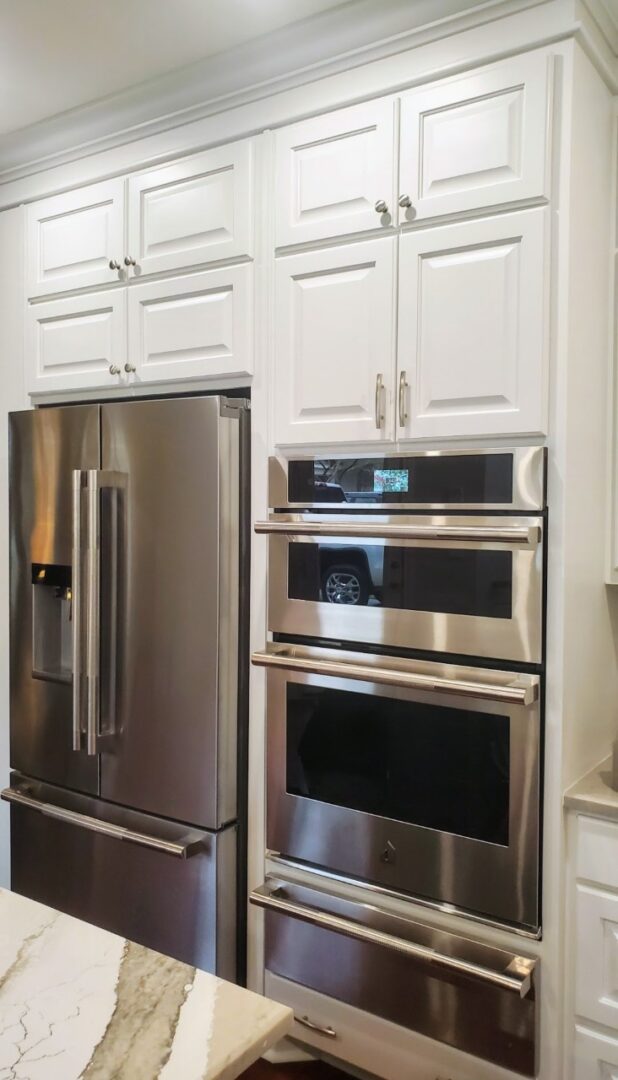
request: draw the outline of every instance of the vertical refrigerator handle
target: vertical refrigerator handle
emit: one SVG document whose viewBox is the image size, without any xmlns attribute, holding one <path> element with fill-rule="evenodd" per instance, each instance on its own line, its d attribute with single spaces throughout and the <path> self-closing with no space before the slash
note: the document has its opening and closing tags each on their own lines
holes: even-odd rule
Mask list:
<svg viewBox="0 0 618 1080">
<path fill-rule="evenodd" d="M 88 470 L 86 487 L 88 532 L 87 545 L 87 607 L 86 630 L 86 753 L 91 756 L 96 755 L 99 720 L 99 690 L 100 674 L 99 667 L 100 645 L 100 475 L 99 470 Z"/>
<path fill-rule="evenodd" d="M 81 499 L 84 477 L 82 470 L 73 470 L 72 501 L 73 516 L 72 529 L 72 578 L 71 585 L 72 607 L 72 642 L 73 664 L 72 702 L 72 744 L 75 751 L 81 750 L 82 725 L 82 552 Z"/>
</svg>

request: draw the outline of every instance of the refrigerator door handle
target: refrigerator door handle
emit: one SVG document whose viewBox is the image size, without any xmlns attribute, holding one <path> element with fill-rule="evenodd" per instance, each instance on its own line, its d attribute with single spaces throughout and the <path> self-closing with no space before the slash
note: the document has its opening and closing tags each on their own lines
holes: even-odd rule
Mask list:
<svg viewBox="0 0 618 1080">
<path fill-rule="evenodd" d="M 80 470 L 73 470 L 72 503 L 73 514 L 72 531 L 72 566 L 71 595 L 73 674 L 72 689 L 72 743 L 74 752 L 82 749 L 82 580 L 82 557 L 81 496 L 84 483 L 84 472 Z"/>
<path fill-rule="evenodd" d="M 5 788 L 0 795 L 2 800 L 20 805 L 54 819 L 106 836 L 146 847 L 184 859 L 189 858 L 208 849 L 209 834 L 193 830 L 182 834 L 175 840 L 142 832 L 85 814 L 42 801 L 13 788 Z"/>
</svg>

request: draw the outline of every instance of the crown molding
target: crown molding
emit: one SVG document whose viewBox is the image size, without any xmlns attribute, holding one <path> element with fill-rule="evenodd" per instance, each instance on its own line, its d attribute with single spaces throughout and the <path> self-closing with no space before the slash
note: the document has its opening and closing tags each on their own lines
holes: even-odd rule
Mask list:
<svg viewBox="0 0 618 1080">
<path fill-rule="evenodd" d="M 0 138 L 0 184 L 5 184 L 60 165 L 204 118 L 324 78 L 505 17 L 524 10 L 545 5 L 551 0 L 414 0 L 380 0 L 353 0 L 346 4 L 171 73 L 30 126 Z"/>
</svg>

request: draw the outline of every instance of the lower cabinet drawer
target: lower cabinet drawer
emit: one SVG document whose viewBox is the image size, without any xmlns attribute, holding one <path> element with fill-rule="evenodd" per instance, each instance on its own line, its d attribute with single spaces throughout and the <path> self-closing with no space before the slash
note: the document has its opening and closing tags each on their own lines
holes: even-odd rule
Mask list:
<svg viewBox="0 0 618 1080">
<path fill-rule="evenodd" d="M 618 1031 L 616 1038 L 589 1029 L 579 1024 L 575 1027 L 573 1080 L 614 1080 L 618 1075 Z"/>
<path fill-rule="evenodd" d="M 341 1002 L 366 1015 L 448 1045 L 502 1069 L 530 1076 L 536 1075 L 537 1028 L 536 961 L 447 933 L 342 896 L 278 878 L 267 878 L 265 885 L 252 894 L 252 902 L 265 909 L 265 967 L 270 974 Z M 337 1057 L 336 1036 L 326 1030 L 318 1031 L 300 1022 L 295 1036 L 309 1042 L 316 1038 L 323 1050 Z M 326 1028 L 332 1025 L 309 1017 L 309 1023 Z"/>
</svg>

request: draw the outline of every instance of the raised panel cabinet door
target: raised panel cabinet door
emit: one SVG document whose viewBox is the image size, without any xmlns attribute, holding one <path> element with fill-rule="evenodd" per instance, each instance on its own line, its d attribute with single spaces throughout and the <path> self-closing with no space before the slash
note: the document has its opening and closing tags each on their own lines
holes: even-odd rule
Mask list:
<svg viewBox="0 0 618 1080">
<path fill-rule="evenodd" d="M 124 178 L 105 181 L 36 202 L 27 207 L 27 296 L 33 297 L 118 281 L 118 269 L 110 269 L 110 260 L 121 265 L 124 251 Z"/>
<path fill-rule="evenodd" d="M 213 149 L 131 176 L 128 183 L 128 257 L 136 261 L 136 273 L 145 274 L 199 265 L 208 262 L 252 254 L 252 140 L 246 140 Z"/>
<path fill-rule="evenodd" d="M 546 209 L 540 208 L 507 215 L 407 233 L 400 240 L 398 367 L 399 371 L 398 434 L 405 439 L 513 434 L 545 435 L 547 428 L 547 226 Z"/>
<path fill-rule="evenodd" d="M 618 1080 L 618 1031 L 614 1038 L 607 1032 L 603 1033 L 587 1027 L 584 1021 L 576 1023 L 575 1031 L 572 1080 Z"/>
<path fill-rule="evenodd" d="M 412 90 L 401 96 L 399 197 L 408 197 L 410 204 L 399 208 L 399 223 L 469 211 L 548 195 L 549 59 L 544 52 L 534 52 L 481 68 L 472 75 L 450 78 L 423 90 Z"/>
<path fill-rule="evenodd" d="M 39 393 L 117 386 L 123 380 L 126 357 L 126 289 L 116 289 L 30 305 L 27 312 L 26 367 L 28 393 Z M 110 368 L 118 368 L 117 373 L 110 372 Z"/>
<path fill-rule="evenodd" d="M 276 133 L 276 243 L 278 247 L 387 227 L 394 222 L 395 104 L 393 98 L 385 98 L 342 109 L 283 128 Z"/>
<path fill-rule="evenodd" d="M 386 237 L 332 249 L 309 252 L 281 258 L 276 265 L 274 419 L 276 441 L 279 445 L 304 443 L 374 441 L 392 438 L 392 393 L 394 377 L 394 294 L 396 237 Z"/>
<path fill-rule="evenodd" d="M 128 339 L 129 356 L 136 369 L 135 381 L 153 382 L 252 374 L 252 353 L 253 269 L 250 263 L 241 265 L 131 286 L 128 290 Z"/>
<path fill-rule="evenodd" d="M 576 886 L 576 967 L 575 1010 L 578 1015 L 617 1030 L 618 1037 L 618 895 L 593 885 L 578 882 Z M 618 851 L 618 829 L 616 829 L 615 845 Z"/>
</svg>

